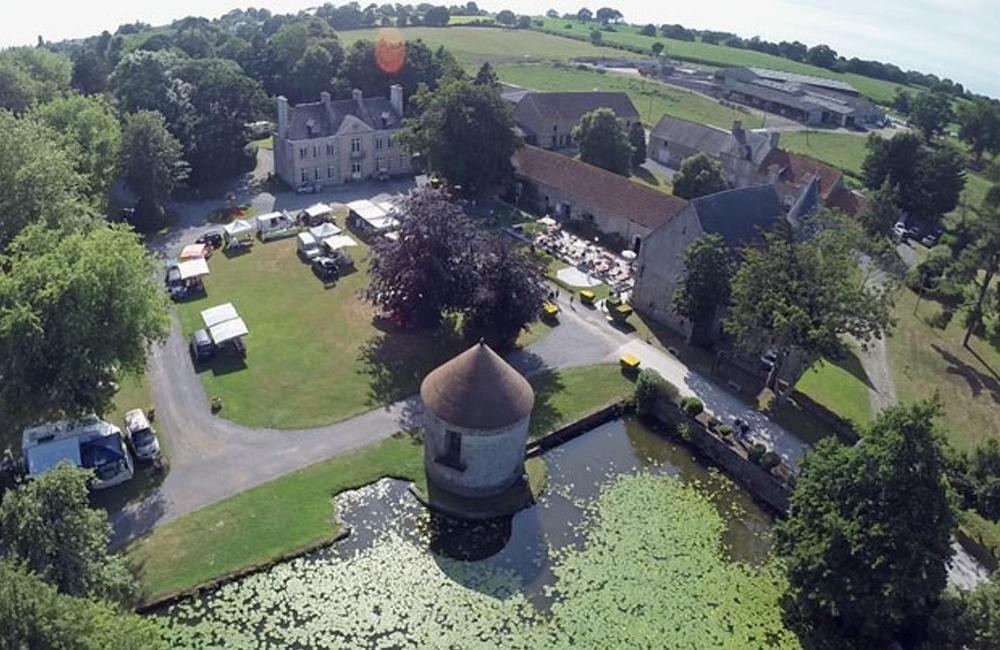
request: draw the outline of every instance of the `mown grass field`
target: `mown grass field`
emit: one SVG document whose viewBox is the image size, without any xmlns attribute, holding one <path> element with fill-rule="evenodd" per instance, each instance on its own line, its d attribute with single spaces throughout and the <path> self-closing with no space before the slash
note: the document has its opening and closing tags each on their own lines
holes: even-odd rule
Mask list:
<svg viewBox="0 0 1000 650">
<path fill-rule="evenodd" d="M 338 494 L 389 476 L 411 481 L 426 493 L 422 442 L 417 435 L 401 434 L 350 453 L 324 461 L 238 494 L 158 528 L 149 535 L 131 544 L 125 552 L 136 567 L 144 601 L 148 602 L 248 567 L 256 566 L 332 538 L 339 532 L 331 499 Z M 613 364 L 543 372 L 530 378 L 537 395 L 531 431 L 536 435 L 575 420 L 607 404 L 631 395 L 632 385 Z M 545 471 L 539 471 L 540 459 L 531 459 L 527 470 L 534 480 Z"/>
<path fill-rule="evenodd" d="M 453 54 L 461 65 L 472 72 L 487 60 L 492 64 L 541 61 L 567 61 L 578 56 L 615 56 L 621 53 L 614 49 L 594 46 L 589 43 L 577 42 L 529 30 L 515 30 L 487 27 L 457 27 L 444 28 L 418 27 L 391 28 L 393 33 L 400 34 L 406 40 L 422 40 L 432 48 L 443 46 Z M 339 32 L 339 37 L 345 49 L 359 39 L 375 40 L 383 29 L 363 29 Z"/>
<path fill-rule="evenodd" d="M 917 307 L 917 295 L 904 288 L 897 298 L 895 313 L 898 323 L 888 342 L 889 360 L 898 396 L 901 401 L 926 399 L 939 394 L 944 410 L 942 428 L 950 442 L 959 449 L 970 451 L 989 438 L 1000 438 L 1000 352 L 995 344 L 977 337 L 971 339 L 969 350 L 961 345 L 964 332 L 962 313 L 958 311 L 945 329 L 934 327 L 927 321 L 940 312 L 940 304 L 923 299 Z"/>
<path fill-rule="evenodd" d="M 735 120 L 741 120 L 747 128 L 756 128 L 762 125 L 763 117 L 724 107 L 713 99 L 688 91 L 657 82 L 626 75 L 542 64 L 527 65 L 521 64 L 504 64 L 497 67 L 498 75 L 502 81 L 524 87 L 548 91 L 589 91 L 594 90 L 627 92 L 638 110 L 644 124 L 648 127 L 654 126 L 665 114 L 696 122 L 730 128 Z"/>
<path fill-rule="evenodd" d="M 829 164 L 853 176 L 860 178 L 862 171 L 862 166 L 867 153 L 866 145 L 867 139 L 864 135 L 834 132 L 804 131 L 802 132 L 783 132 L 780 137 L 780 146 L 787 150 L 805 155 Z"/>
<path fill-rule="evenodd" d="M 877 102 L 886 104 L 891 103 L 897 88 L 903 85 L 850 73 L 839 73 L 796 61 L 759 52 L 700 42 L 689 42 L 665 38 L 645 36 L 639 33 L 639 28 L 631 25 L 618 25 L 615 32 L 602 32 L 603 42 L 636 47 L 649 51 L 653 43 L 660 42 L 665 46 L 665 54 L 670 57 L 719 67 L 736 66 L 756 66 L 844 81 L 852 84 L 862 93 Z M 571 20 L 543 18 L 544 28 L 557 33 L 587 37 L 597 24 Z"/>
<path fill-rule="evenodd" d="M 814 400 L 842 417 L 850 420 L 860 427 L 870 423 L 873 416 L 866 383 L 866 376 L 856 356 L 850 355 L 845 359 L 835 362 L 822 360 L 813 368 L 807 371 L 797 384 L 796 388 Z"/>
</svg>

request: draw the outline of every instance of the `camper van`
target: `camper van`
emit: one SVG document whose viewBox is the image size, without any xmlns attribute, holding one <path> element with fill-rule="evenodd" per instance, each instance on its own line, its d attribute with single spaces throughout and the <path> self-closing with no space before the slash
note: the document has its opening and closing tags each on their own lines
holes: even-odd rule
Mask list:
<svg viewBox="0 0 1000 650">
<path fill-rule="evenodd" d="M 263 241 L 289 236 L 298 232 L 298 226 L 295 219 L 285 211 L 281 211 L 261 215 L 256 218 L 257 224 L 257 233 L 259 238 Z"/>
<path fill-rule="evenodd" d="M 23 432 L 22 449 L 29 477 L 41 475 L 65 461 L 82 468 L 93 470 L 94 474 L 88 485 L 93 489 L 103 489 L 117 485 L 132 478 L 134 470 L 133 461 L 127 449 L 120 428 L 100 419 L 94 414 L 77 420 L 58 421 L 27 429 Z"/>
</svg>

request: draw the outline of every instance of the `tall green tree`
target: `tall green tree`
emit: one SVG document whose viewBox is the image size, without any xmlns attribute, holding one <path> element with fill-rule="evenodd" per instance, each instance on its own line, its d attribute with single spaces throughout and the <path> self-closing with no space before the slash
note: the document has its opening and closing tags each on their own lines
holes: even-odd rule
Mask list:
<svg viewBox="0 0 1000 650">
<path fill-rule="evenodd" d="M 36 104 L 46 102 L 69 92 L 72 72 L 72 64 L 69 58 L 40 47 L 15 47 L 0 50 L 0 110 L 9 110 L 17 114 L 23 113 Z"/>
<path fill-rule="evenodd" d="M 646 162 L 647 156 L 647 152 L 646 135 L 645 130 L 641 122 L 637 121 L 631 124 L 628 134 L 629 142 L 633 149 L 632 158 L 632 167 L 633 171 L 638 169 Z"/>
<path fill-rule="evenodd" d="M 339 73 L 335 89 L 340 97 L 350 97 L 353 89 L 360 89 L 365 96 L 388 97 L 390 85 L 397 84 L 402 86 L 405 99 L 413 98 L 422 84 L 434 91 L 443 81 L 463 77 L 464 73 L 451 54 L 442 48 L 433 50 L 420 40 L 400 42 L 381 40 L 376 43 L 364 40 L 356 42 L 348 49 Z"/>
<path fill-rule="evenodd" d="M 103 96 L 90 96 L 72 95 L 64 98 L 60 98 L 39 106 L 33 112 L 34 116 L 63 135 L 68 149 L 74 153 L 76 159 L 75 168 L 86 182 L 85 193 L 92 197 L 103 195 L 116 177 L 118 157 L 121 144 L 121 129 L 119 121 L 108 101 Z"/>
<path fill-rule="evenodd" d="M 424 163 L 429 169 L 440 173 L 453 185 L 461 186 L 464 193 L 484 192 L 509 181 L 513 175 L 512 156 L 521 143 L 514 133 L 512 112 L 495 87 L 477 85 L 464 80 L 453 80 L 443 84 L 435 91 L 423 90 L 414 99 L 418 115 L 406 121 L 400 141 L 422 157 Z"/>
<path fill-rule="evenodd" d="M 943 602 L 934 614 L 929 635 L 923 644 L 919 646 L 919 650 L 936 650 L 940 648 L 961 648 L 965 650 L 994 650 L 1000 641 L 1000 583 L 992 579 L 981 583 L 971 590 L 957 590 L 953 593 L 946 592 Z"/>
<path fill-rule="evenodd" d="M 868 152 L 863 165 L 864 184 L 871 189 L 877 189 L 887 182 L 897 190 L 899 208 L 923 221 L 933 221 L 956 207 L 965 184 L 964 159 L 953 147 L 942 146 L 934 150 L 924 146 L 920 136 L 914 133 L 901 133 L 888 140 L 872 134 L 867 141 Z"/>
<path fill-rule="evenodd" d="M 107 549 L 110 528 L 105 511 L 90 508 L 87 482 L 92 472 L 62 463 L 57 467 L 39 476 L 22 487 L 6 494 L 0 508 L 0 529 L 3 541 L 3 552 L 6 559 L 21 563 L 66 595 L 94 597 L 125 603 L 134 595 L 135 585 L 124 556 L 109 553 Z"/>
<path fill-rule="evenodd" d="M 106 650 L 166 650 L 166 644 L 162 639 L 160 626 L 154 617 L 144 617 L 123 611 L 109 604 L 97 600 L 60 594 L 55 588 L 17 563 L 7 560 L 0 560 L 0 647 L 13 649 Z"/>
<path fill-rule="evenodd" d="M 866 249 L 866 239 L 857 226 L 827 213 L 809 225 L 819 231 L 800 241 L 785 223 L 765 235 L 762 246 L 745 247 L 742 251 L 742 261 L 732 280 L 732 300 L 725 327 L 736 339 L 740 347 L 749 352 L 774 351 L 779 359 L 768 379 L 768 385 L 775 389 L 779 378 L 793 386 L 808 367 L 821 357 L 837 358 L 844 353 L 843 335 L 849 335 L 864 343 L 884 335 L 892 324 L 892 282 L 873 282 L 870 273 L 859 272 L 856 253 Z M 779 391 L 779 399 L 787 394 Z"/>
<path fill-rule="evenodd" d="M 476 281 L 468 305 L 464 311 L 466 331 L 473 337 L 482 337 L 493 347 L 502 349 L 513 345 L 521 331 L 539 317 L 548 291 L 541 266 L 537 259 L 520 250 L 505 236 L 495 235 L 480 239 L 477 246 Z"/>
<path fill-rule="evenodd" d="M 950 270 L 973 286 L 974 297 L 966 318 L 966 330 L 962 345 L 967 347 L 973 334 L 982 328 L 987 308 L 987 301 L 994 279 L 1000 272 L 1000 207 L 985 204 L 981 207 L 972 211 L 972 217 L 965 225 L 969 232 L 969 245 L 964 248 Z"/>
<path fill-rule="evenodd" d="M 186 179 L 188 172 L 187 164 L 183 161 L 181 144 L 168 130 L 163 116 L 156 112 L 142 111 L 126 116 L 119 162 L 119 170 L 126 183 L 139 198 L 136 226 L 142 230 L 150 230 L 161 226 L 165 217 L 165 205 L 172 192 Z"/>
<path fill-rule="evenodd" d="M 405 327 L 431 328 L 438 324 L 445 313 L 459 311 L 467 307 L 476 279 L 476 249 L 477 229 L 461 208 L 442 190 L 425 189 L 411 194 L 398 209 L 403 217 L 398 237 L 395 241 L 381 240 L 374 245 L 369 270 L 371 280 L 366 293 L 368 299 Z"/>
<path fill-rule="evenodd" d="M 799 610 L 820 637 L 842 636 L 865 647 L 885 647 L 891 640 L 918 640 L 945 587 L 954 520 L 944 476 L 944 460 L 939 436 L 933 425 L 939 407 L 925 402 L 885 410 L 865 433 L 861 444 L 847 446 L 832 438 L 822 439 L 806 457 L 791 498 L 790 517 L 777 525 L 777 550 L 787 568 L 791 593 Z"/>
<path fill-rule="evenodd" d="M 477 72 L 474 82 L 477 85 L 493 87 L 499 87 L 499 79 L 494 69 L 488 61 L 483 63 Z"/>
<path fill-rule="evenodd" d="M 928 142 L 942 133 L 947 125 L 954 119 L 954 113 L 951 104 L 951 99 L 947 94 L 936 92 L 918 93 L 910 102 L 909 120 L 921 133 Z"/>
<path fill-rule="evenodd" d="M 976 98 L 972 102 L 959 104 L 957 112 L 957 119 L 960 126 L 959 137 L 968 144 L 977 162 L 982 163 L 983 154 L 987 152 L 994 153 L 1000 152 L 1000 106 L 996 101 L 984 98 Z"/>
<path fill-rule="evenodd" d="M 36 224 L 23 230 L 0 258 L 0 376 L 0 406 L 10 421 L 27 423 L 64 414 L 77 414 L 89 411 L 104 412 L 109 407 L 113 386 L 123 373 L 138 374 L 145 370 L 150 343 L 162 339 L 169 330 L 165 295 L 154 276 L 159 264 L 146 252 L 137 235 L 126 228 L 98 222 L 80 233 L 48 229 Z"/>
<path fill-rule="evenodd" d="M 572 131 L 572 135 L 579 148 L 581 160 L 588 163 L 627 177 L 631 172 L 633 149 L 623 125 L 611 109 L 599 108 L 584 115 Z"/>
<path fill-rule="evenodd" d="M 716 193 L 726 190 L 727 186 L 720 166 L 701 152 L 684 160 L 679 171 L 675 176 L 673 182 L 673 193 L 677 196 L 689 200 Z"/>
<path fill-rule="evenodd" d="M 0 255 L 4 251 L 11 240 L 26 226 L 32 223 L 45 223 L 53 227 L 70 228 L 82 226 L 91 219 L 91 209 L 85 193 L 86 181 L 77 170 L 77 161 L 74 153 L 67 148 L 65 139 L 53 129 L 31 117 L 18 118 L 9 112 L 0 111 L 0 218 Z"/>
<path fill-rule="evenodd" d="M 900 210 L 898 206 L 898 194 L 896 190 L 887 179 L 879 189 L 869 195 L 868 200 L 859 217 L 862 224 L 868 233 L 877 236 L 888 236 L 900 215 Z"/>
<path fill-rule="evenodd" d="M 719 308 L 727 304 L 730 297 L 730 284 L 735 266 L 734 254 L 719 234 L 710 233 L 699 237 L 686 248 L 683 254 L 684 270 L 672 301 L 674 310 L 692 322 L 691 341 L 696 344 L 706 344 L 712 340 L 712 328 Z"/>
</svg>

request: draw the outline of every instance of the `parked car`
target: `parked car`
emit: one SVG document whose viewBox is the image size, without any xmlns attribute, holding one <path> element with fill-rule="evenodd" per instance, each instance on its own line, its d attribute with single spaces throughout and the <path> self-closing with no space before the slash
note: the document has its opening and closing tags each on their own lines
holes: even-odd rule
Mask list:
<svg viewBox="0 0 1000 650">
<path fill-rule="evenodd" d="M 127 439 L 134 455 L 138 460 L 147 461 L 152 461 L 160 456 L 160 447 L 157 436 L 150 423 L 145 412 L 141 409 L 133 409 L 125 413 L 124 418 Z"/>
<path fill-rule="evenodd" d="M 196 239 L 196 243 L 208 245 L 216 249 L 221 248 L 223 244 L 223 236 L 221 232 L 213 230 L 205 233 L 200 237 Z"/>
<path fill-rule="evenodd" d="M 771 372 L 774 368 L 778 361 L 777 354 L 773 351 L 767 351 L 760 357 L 761 369 L 766 372 Z"/>
<path fill-rule="evenodd" d="M 322 191 L 322 186 L 316 183 L 303 183 L 296 188 L 296 193 L 301 194 L 308 194 L 317 193 Z"/>
<path fill-rule="evenodd" d="M 921 236 L 921 230 L 917 227 L 909 227 L 906 232 L 908 239 L 919 240 Z"/>
<path fill-rule="evenodd" d="M 344 274 L 349 269 L 354 269 L 354 262 L 352 258 L 342 250 L 335 250 L 326 255 L 334 261 L 340 274 Z"/>
<path fill-rule="evenodd" d="M 310 261 L 321 255 L 323 251 L 320 244 L 312 234 L 308 232 L 303 232 L 298 234 L 297 239 L 297 252 L 302 259 L 306 261 Z"/>
<path fill-rule="evenodd" d="M 920 240 L 923 245 L 929 248 L 936 246 L 940 239 L 942 233 L 939 229 L 928 233 Z"/>
<path fill-rule="evenodd" d="M 311 263 L 314 274 L 322 280 L 327 281 L 335 280 L 339 274 L 338 263 L 331 257 L 322 255 L 312 259 Z"/>
<path fill-rule="evenodd" d="M 905 222 L 898 222 L 894 225 L 892 233 L 895 238 L 902 242 L 906 242 L 908 235 L 908 230 Z"/>
<path fill-rule="evenodd" d="M 190 349 L 192 357 L 197 363 L 214 357 L 218 351 L 217 347 L 205 329 L 200 329 L 195 331 L 192 335 L 190 343 Z"/>
</svg>

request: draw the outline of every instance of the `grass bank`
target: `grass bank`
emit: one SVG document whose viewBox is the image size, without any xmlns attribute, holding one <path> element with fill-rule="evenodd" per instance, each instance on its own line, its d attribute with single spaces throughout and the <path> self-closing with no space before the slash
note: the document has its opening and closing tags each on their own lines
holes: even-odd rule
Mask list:
<svg viewBox="0 0 1000 650">
<path fill-rule="evenodd" d="M 862 168 L 867 152 L 865 136 L 846 133 L 814 131 L 781 133 L 780 146 L 785 149 L 811 157 L 831 165 L 852 176 L 860 178 L 862 174 Z"/>
<path fill-rule="evenodd" d="M 871 422 L 873 415 L 868 393 L 867 376 L 855 354 L 850 354 L 844 359 L 835 362 L 823 360 L 807 371 L 797 385 L 797 389 L 843 418 L 850 420 L 857 426 L 864 426 Z"/>
</svg>

